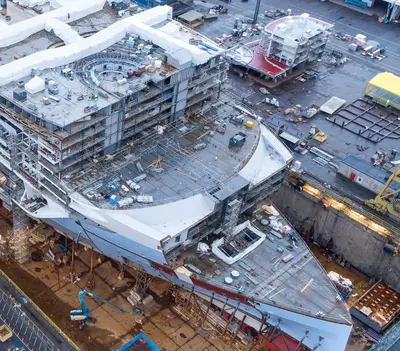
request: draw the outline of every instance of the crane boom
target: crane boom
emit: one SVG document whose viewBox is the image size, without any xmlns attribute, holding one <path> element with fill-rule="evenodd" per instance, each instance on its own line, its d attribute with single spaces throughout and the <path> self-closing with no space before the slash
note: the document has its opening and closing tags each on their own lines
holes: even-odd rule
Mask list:
<svg viewBox="0 0 400 351">
<path fill-rule="evenodd" d="M 82 322 L 80 328 L 83 329 L 86 322 L 94 323 L 94 320 L 90 317 L 90 313 L 88 309 L 84 300 L 85 295 L 90 297 L 95 300 L 98 300 L 124 313 L 133 314 L 139 314 L 143 315 L 145 313 L 140 309 L 135 307 L 135 310 L 131 311 L 126 310 L 90 292 L 86 290 L 81 290 L 78 294 L 79 299 L 81 308 L 80 310 L 71 310 L 70 315 L 71 320 L 77 320 Z"/>
<path fill-rule="evenodd" d="M 372 199 L 365 202 L 368 206 L 384 214 L 389 214 L 393 217 L 398 220 L 400 219 L 400 160 L 398 161 L 391 161 L 391 163 L 397 166 L 385 184 L 381 189 L 375 199 Z M 395 191 L 386 192 L 391 187 Z"/>
</svg>

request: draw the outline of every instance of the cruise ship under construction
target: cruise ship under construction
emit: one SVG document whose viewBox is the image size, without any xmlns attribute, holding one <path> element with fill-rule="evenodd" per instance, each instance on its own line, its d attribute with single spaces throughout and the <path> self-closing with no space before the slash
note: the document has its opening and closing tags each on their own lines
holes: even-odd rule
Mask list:
<svg viewBox="0 0 400 351">
<path fill-rule="evenodd" d="M 21 9 L 13 23 L 0 19 L 0 155 L 2 206 L 13 213 L 14 229 L 1 243 L 3 253 L 8 245 L 15 259 L 22 263 L 30 259 L 30 247 L 26 232 L 27 220 L 47 223 L 62 234 L 125 265 L 134 267 L 191 291 L 207 300 L 212 308 L 250 328 L 268 350 L 297 350 L 344 351 L 352 326 L 352 321 L 345 302 L 299 235 L 271 204 L 254 211 L 256 204 L 280 187 L 293 155 L 261 121 L 241 112 L 222 90 L 227 70 L 224 53 L 214 42 L 173 20 L 171 8 L 164 5 L 118 19 L 103 0 L 52 0 L 40 15 L 25 15 Z M 258 211 L 256 218 L 244 221 L 244 215 Z"/>
</svg>

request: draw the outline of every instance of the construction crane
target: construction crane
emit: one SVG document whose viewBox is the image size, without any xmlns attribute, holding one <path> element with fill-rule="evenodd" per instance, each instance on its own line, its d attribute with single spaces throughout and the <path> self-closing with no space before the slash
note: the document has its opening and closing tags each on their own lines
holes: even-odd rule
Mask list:
<svg viewBox="0 0 400 351">
<path fill-rule="evenodd" d="M 137 314 L 142 315 L 145 313 L 141 309 L 137 308 L 133 311 L 129 311 L 117 306 L 114 304 L 90 292 L 86 290 L 81 290 L 78 294 L 79 299 L 81 308 L 80 310 L 71 310 L 70 315 L 71 320 L 76 321 L 81 321 L 80 329 L 84 329 L 86 322 L 93 323 L 96 321 L 90 317 L 90 313 L 86 306 L 84 299 L 85 295 L 90 297 L 95 300 L 99 300 L 104 303 L 109 305 L 114 308 L 124 313 L 133 314 Z"/>
<path fill-rule="evenodd" d="M 398 165 L 394 171 L 380 191 L 377 196 L 373 199 L 366 201 L 366 205 L 381 213 L 392 215 L 395 219 L 400 220 L 400 160 L 396 161 L 390 161 L 394 165 Z M 395 190 L 385 193 L 389 187 Z"/>
</svg>

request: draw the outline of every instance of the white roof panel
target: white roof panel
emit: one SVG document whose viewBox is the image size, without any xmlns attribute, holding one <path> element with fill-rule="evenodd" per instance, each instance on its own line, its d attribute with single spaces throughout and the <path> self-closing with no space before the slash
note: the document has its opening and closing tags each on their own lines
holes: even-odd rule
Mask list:
<svg viewBox="0 0 400 351">
<path fill-rule="evenodd" d="M 330 115 L 334 113 L 346 103 L 346 100 L 344 100 L 340 98 L 334 96 L 321 106 L 320 111 L 321 111 Z"/>
<path fill-rule="evenodd" d="M 290 152 L 274 134 L 265 126 L 261 125 L 261 139 L 252 157 L 242 169 L 239 174 L 250 182 L 254 186 L 284 168 L 292 159 L 292 155 Z"/>
</svg>

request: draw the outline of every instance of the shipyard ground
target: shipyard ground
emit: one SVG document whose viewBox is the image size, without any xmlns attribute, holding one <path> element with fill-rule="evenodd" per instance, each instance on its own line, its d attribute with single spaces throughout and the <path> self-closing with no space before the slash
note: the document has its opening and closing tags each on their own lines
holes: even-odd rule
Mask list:
<svg viewBox="0 0 400 351">
<path fill-rule="evenodd" d="M 328 135 L 327 141 L 318 147 L 336 156 L 335 163 L 349 154 L 355 154 L 367 160 L 376 150 L 383 149 L 387 151 L 394 147 L 393 141 L 373 144 L 332 124 L 321 113 L 308 123 L 296 124 L 287 121 L 283 114 L 283 109 L 299 104 L 306 106 L 313 104 L 320 105 L 334 95 L 345 99 L 348 103 L 362 97 L 366 82 L 376 74 L 385 70 L 399 74 L 400 42 L 400 32 L 395 25 L 385 25 L 378 23 L 376 19 L 328 2 L 323 3 L 312 0 L 297 0 L 295 6 L 288 0 L 262 2 L 260 13 L 271 8 L 290 8 L 297 13 L 305 12 L 335 23 L 335 29 L 352 35 L 363 33 L 374 39 L 378 37 L 387 45 L 389 57 L 379 63 L 347 51 L 347 43 L 331 39 L 330 46 L 346 54 L 349 60 L 344 66 L 332 67 L 321 62 L 319 78 L 302 83 L 297 81 L 288 82 L 272 90 L 270 97 L 276 97 L 281 105 L 280 112 L 260 102 L 265 98 L 259 91 L 260 84 L 241 78 L 236 73 L 230 73 L 225 90 L 231 90 L 235 97 L 249 99 L 256 105 L 255 112 L 266 119 L 272 125 L 281 126 L 296 135 L 306 136 L 311 124 L 315 124 Z M 89 300 L 87 302 L 90 310 L 97 321 L 82 331 L 78 322 L 69 321 L 69 311 L 79 307 L 78 292 L 85 287 L 90 267 L 90 253 L 82 249 L 76 263 L 76 270 L 81 273 L 80 280 L 74 284 L 68 281 L 69 267 L 57 269 L 52 262 L 31 262 L 22 266 L 1 263 L 0 266 L 12 279 L 82 350 L 106 351 L 112 347 L 116 348 L 134 336 L 141 330 L 164 350 L 193 350 L 224 351 L 233 349 L 227 343 L 209 333 L 198 330 L 196 326 L 178 317 L 170 307 L 170 301 L 157 298 L 168 287 L 159 281 L 152 283 L 151 287 L 157 302 L 147 307 L 145 317 L 125 315 Z M 95 265 L 94 272 L 95 287 L 93 292 L 123 307 L 129 307 L 126 298 L 134 280 L 127 276 L 124 280 L 118 280 L 119 267 L 106 260 Z M 256 0 L 245 2 L 234 0 L 230 3 L 215 1 L 229 8 L 229 13 L 224 20 L 222 15 L 216 22 L 206 24 L 198 29 L 214 38 L 231 31 L 235 17 L 252 17 Z M 327 166 L 321 166 L 313 161 L 314 156 L 308 154 L 295 156 L 302 161 L 305 169 L 344 192 L 365 199 L 371 197 L 370 193 L 341 179 Z M 369 288 L 369 279 L 354 269 L 346 270 L 335 263 L 328 263 L 325 257 L 320 254 L 320 248 L 316 246 L 311 249 L 327 271 L 333 270 L 353 281 L 355 288 L 354 294 L 360 295 Z M 360 351 L 368 348 L 363 335 L 364 327 L 356 322 L 356 327 L 352 334 L 347 351 Z M 350 296 L 349 305 L 358 296 Z"/>
<path fill-rule="evenodd" d="M 394 73 L 399 74 L 400 68 L 398 64 L 398 60 L 400 56 L 400 37 L 399 24 L 390 24 L 386 25 L 378 22 L 377 17 L 358 12 L 356 6 L 353 10 L 347 7 L 328 1 L 323 2 L 310 0 L 270 0 L 261 3 L 258 20 L 259 24 L 265 24 L 272 20 L 264 16 L 264 12 L 268 10 L 282 9 L 284 10 L 291 9 L 293 14 L 307 13 L 312 16 L 334 24 L 333 30 L 354 36 L 359 33 L 366 35 L 368 40 L 374 40 L 383 43 L 387 46 L 387 58 L 379 63 L 370 59 L 365 59 L 369 64 L 373 64 L 381 70 L 386 70 Z M 201 11 L 209 3 L 222 5 L 228 9 L 228 14 L 224 15 L 220 15 L 217 21 L 211 22 L 199 27 L 198 30 L 211 38 L 220 37 L 225 33 L 229 35 L 232 31 L 234 22 L 236 18 L 242 19 L 253 18 L 254 12 L 256 5 L 256 0 L 250 0 L 246 1 L 234 0 L 227 2 L 218 0 L 214 1 L 208 0 L 209 2 L 195 1 L 196 9 Z M 344 50 L 348 55 L 352 56 L 348 49 L 348 42 L 342 42 L 331 38 L 330 43 L 335 49 Z M 226 43 L 231 46 L 235 45 L 236 39 Z M 256 40 L 260 38 L 259 36 L 253 36 L 250 40 Z M 354 58 L 360 56 L 359 54 L 354 54 Z"/>
<path fill-rule="evenodd" d="M 141 306 L 145 312 L 144 316 L 124 314 L 103 304 L 99 304 L 89 298 L 85 300 L 92 317 L 96 320 L 95 324 L 87 324 L 84 330 L 79 329 L 79 322 L 70 321 L 69 312 L 73 309 L 79 308 L 78 292 L 86 287 L 90 269 L 91 252 L 80 247 L 78 256 L 75 261 L 75 271 L 80 278 L 73 283 L 69 281 L 70 265 L 57 267 L 53 262 L 36 262 L 32 261 L 23 265 L 18 265 L 14 263 L 0 263 L 0 267 L 22 290 L 77 346 L 79 350 L 92 351 L 106 351 L 112 347 L 116 349 L 142 331 L 165 351 L 225 351 L 237 349 L 230 342 L 229 337 L 222 339 L 212 330 L 200 328 L 195 318 L 183 319 L 174 312 L 174 300 L 166 293 L 170 285 L 166 282 L 154 279 L 149 286 L 149 290 L 155 301 L 146 306 Z M 126 299 L 135 282 L 134 270 L 127 269 L 124 279 L 118 279 L 120 271 L 119 266 L 107 258 L 99 262 L 96 255 L 93 273 L 95 285 L 92 292 L 123 308 L 129 309 L 130 306 Z M 355 286 L 355 290 L 349 300 L 349 304 L 366 291 L 370 285 L 367 277 L 353 269 L 347 270 L 335 263 L 328 263 L 326 258 L 321 253 L 321 249 L 314 245 L 312 250 L 327 271 L 332 270 L 352 280 Z M 361 351 L 366 345 L 366 341 L 360 332 L 354 332 L 349 342 L 349 351 Z"/>
<path fill-rule="evenodd" d="M 90 351 L 108 351 L 112 346 L 115 350 L 131 339 L 138 333 L 142 331 L 164 351 L 227 351 L 232 349 L 228 344 L 208 331 L 200 332 L 190 319 L 188 323 L 174 313 L 169 306 L 169 301 L 163 301 L 157 298 L 157 294 L 162 294 L 170 284 L 157 280 L 151 285 L 150 289 L 158 302 L 145 307 L 145 316 L 131 315 L 124 314 L 105 305 L 99 305 L 88 299 L 87 304 L 91 314 L 97 321 L 94 325 L 87 324 L 84 330 L 79 330 L 79 322 L 73 322 L 69 320 L 69 312 L 79 307 L 78 292 L 85 287 L 89 269 L 87 265 L 90 255 L 83 251 L 78 260 L 77 271 L 81 273 L 81 280 L 75 284 L 68 281 L 69 267 L 63 268 L 57 271 L 52 262 L 33 262 L 20 266 L 13 264 L 1 264 L 0 266 L 13 280 L 76 344 L 81 350 Z M 129 287 L 133 279 L 118 280 L 118 270 L 109 260 L 97 265 L 94 271 L 95 287 L 92 292 L 124 308 L 130 308 L 126 298 L 129 294 Z"/>
<path fill-rule="evenodd" d="M 90 351 L 105 351 L 112 347 L 117 348 L 132 338 L 140 331 L 144 331 L 146 335 L 166 351 L 227 351 L 232 349 L 228 342 L 219 338 L 211 332 L 200 329 L 190 319 L 187 323 L 173 311 L 168 301 L 159 300 L 147 308 L 145 317 L 134 315 L 127 315 L 103 305 L 98 305 L 91 300 L 87 301 L 88 307 L 96 321 L 94 325 L 87 325 L 84 330 L 79 330 L 79 322 L 73 322 L 69 320 L 69 312 L 79 307 L 78 292 L 85 287 L 89 268 L 88 263 L 90 255 L 83 251 L 78 260 L 77 271 L 82 273 L 80 281 L 75 284 L 68 281 L 69 267 L 62 268 L 57 271 L 52 262 L 32 262 L 22 266 L 1 264 L 0 266 L 27 295 L 77 344 L 80 349 Z M 92 292 L 122 307 L 129 308 L 129 303 L 125 300 L 129 293 L 129 288 L 126 284 L 132 283 L 131 279 L 127 278 L 122 281 L 118 280 L 118 270 L 109 260 L 97 265 L 94 271 L 95 287 Z M 326 269 L 333 270 L 351 279 L 356 286 L 354 294 L 360 295 L 367 290 L 369 283 L 365 276 L 355 271 L 347 271 L 335 263 L 326 264 Z M 349 346 L 354 347 L 350 350 L 362 350 L 366 342 L 356 333 L 349 342 Z M 149 287 L 158 300 L 156 293 L 163 293 L 169 284 L 158 280 Z M 315 248 L 314 253 L 318 253 L 319 249 Z M 350 303 L 356 297 L 351 297 Z"/>
<path fill-rule="evenodd" d="M 1 268 L 76 344 L 81 350 L 90 351 L 108 351 L 112 346 L 116 349 L 134 337 L 141 330 L 161 348 L 169 351 L 182 350 L 198 350 L 221 351 L 228 350 L 220 340 L 216 339 L 207 341 L 193 329 L 190 325 L 174 314 L 170 308 L 163 306 L 169 304 L 160 302 L 151 304 L 145 311 L 145 316 L 123 314 L 104 305 L 100 305 L 87 298 L 87 304 L 92 316 L 97 322 L 93 325 L 87 324 L 84 330 L 80 330 L 78 322 L 74 322 L 69 319 L 69 312 L 73 309 L 79 308 L 78 292 L 85 288 L 88 277 L 90 255 L 83 251 L 77 261 L 76 271 L 81 275 L 80 281 L 75 284 L 68 281 L 69 267 L 57 270 L 52 262 L 33 262 L 20 266 L 13 264 L 2 264 Z M 130 309 L 126 298 L 129 294 L 129 286 L 133 279 L 118 280 L 118 269 L 112 265 L 109 260 L 97 265 L 94 271 L 95 287 L 92 292 L 124 308 Z M 168 284 L 158 281 L 150 289 L 154 292 L 162 292 Z"/>
<path fill-rule="evenodd" d="M 371 66 L 361 58 L 350 59 L 344 64 L 338 67 L 332 66 L 323 61 L 316 67 L 320 76 L 315 80 L 308 80 L 304 82 L 293 80 L 285 82 L 273 89 L 268 89 L 270 93 L 267 98 L 276 98 L 281 106 L 278 108 L 267 105 L 264 101 L 266 97 L 259 90 L 262 85 L 258 82 L 242 78 L 235 72 L 230 72 L 224 89 L 236 98 L 237 103 L 241 103 L 242 98 L 247 99 L 253 106 L 245 105 L 247 109 L 262 117 L 272 128 L 284 130 L 300 138 L 307 138 L 311 127 L 315 125 L 327 135 L 327 140 L 323 143 L 308 139 L 309 146 L 315 146 L 333 156 L 333 162 L 339 164 L 342 159 L 349 155 L 355 155 L 365 160 L 369 161 L 372 155 L 377 151 L 384 151 L 390 153 L 391 149 L 398 148 L 399 139 L 391 139 L 387 138 L 378 143 L 374 143 L 340 127 L 327 120 L 328 115 L 320 112 L 310 120 L 304 120 L 300 123 L 292 120 L 291 116 L 287 116 L 283 113 L 287 109 L 299 104 L 304 108 L 313 104 L 320 106 L 334 96 L 345 99 L 347 104 L 363 97 L 363 92 L 368 81 L 381 71 Z M 302 167 L 305 171 L 355 200 L 359 199 L 366 200 L 375 196 L 371 192 L 354 183 L 337 176 L 335 171 L 327 165 L 321 165 L 313 160 L 317 157 L 309 152 L 304 155 L 294 152 L 294 159 L 302 161 Z"/>
<path fill-rule="evenodd" d="M 91 351 L 109 351 L 112 346 L 116 350 L 142 331 L 164 351 L 229 351 L 233 347 L 220 338 L 214 335 L 212 331 L 200 330 L 193 319 L 186 321 L 173 312 L 170 295 L 166 293 L 170 286 L 169 282 L 154 280 L 150 283 L 149 290 L 154 298 L 153 302 L 145 306 L 140 306 L 145 312 L 145 316 L 125 314 L 88 298 L 84 299 L 91 314 L 95 320 L 95 324 L 87 324 L 84 330 L 80 330 L 80 322 L 70 321 L 69 314 L 71 310 L 80 308 L 78 297 L 79 291 L 86 289 L 91 263 L 91 253 L 80 246 L 78 256 L 75 260 L 75 271 L 78 278 L 73 283 L 69 280 L 70 272 L 70 265 L 57 267 L 53 262 L 43 261 L 39 262 L 31 261 L 23 265 L 10 262 L 0 262 L 0 268 L 76 345 L 78 350 Z M 135 270 L 127 268 L 123 279 L 119 279 L 120 268 L 117 264 L 105 258 L 100 263 L 96 254 L 93 269 L 94 287 L 91 291 L 95 294 L 125 309 L 133 309 L 126 299 L 135 283 Z M 3 232 L 8 229 L 8 224 L 0 218 L 0 227 Z"/>
<path fill-rule="evenodd" d="M 259 23 L 263 25 L 271 21 L 263 15 L 266 10 L 291 8 L 293 15 L 306 12 L 313 16 L 334 24 L 333 31 L 354 36 L 359 33 L 365 34 L 369 40 L 375 40 L 387 46 L 387 57 L 381 62 L 348 50 L 349 42 L 335 39 L 333 35 L 329 39 L 326 52 L 338 51 L 347 57 L 347 62 L 343 65 L 336 66 L 329 63 L 329 55 L 325 56 L 315 67 L 319 74 L 317 79 L 301 82 L 293 79 L 285 82 L 273 89 L 268 89 L 271 93 L 268 97 L 277 99 L 280 105 L 279 109 L 263 103 L 265 97 L 258 89 L 263 86 L 257 81 L 242 78 L 232 70 L 224 87 L 239 101 L 243 98 L 248 99 L 253 105 L 250 110 L 263 118 L 271 126 L 280 127 L 301 138 L 308 136 L 311 125 L 315 125 L 327 135 L 328 139 L 322 144 L 315 142 L 315 146 L 334 156 L 333 162 L 338 164 L 340 160 L 351 154 L 356 155 L 368 161 L 375 151 L 384 151 L 389 152 L 394 148 L 398 148 L 399 139 L 385 139 L 375 144 L 328 121 L 328 115 L 321 112 L 305 123 L 295 123 L 283 114 L 285 110 L 298 104 L 304 108 L 313 104 L 320 106 L 334 96 L 344 99 L 348 104 L 362 97 L 367 82 L 377 74 L 384 71 L 400 75 L 400 33 L 398 24 L 385 25 L 378 22 L 376 17 L 367 15 L 333 3 L 304 0 L 296 1 L 296 5 L 290 0 L 275 0 L 261 3 L 259 19 Z M 236 18 L 245 19 L 253 17 L 256 0 L 225 2 L 219 0 L 206 2 L 195 1 L 198 11 L 212 3 L 221 4 L 229 10 L 227 15 L 220 15 L 217 21 L 205 23 L 197 29 L 212 38 L 221 37 L 223 33 L 230 34 Z M 320 165 L 313 160 L 316 156 L 309 153 L 304 155 L 295 153 L 295 158 L 301 161 L 304 169 L 352 198 L 370 199 L 374 195 L 355 184 L 342 179 L 328 166 Z M 231 47 L 243 42 L 258 40 L 260 36 L 254 35 L 250 38 L 232 38 L 225 43 L 224 47 Z"/>
</svg>

